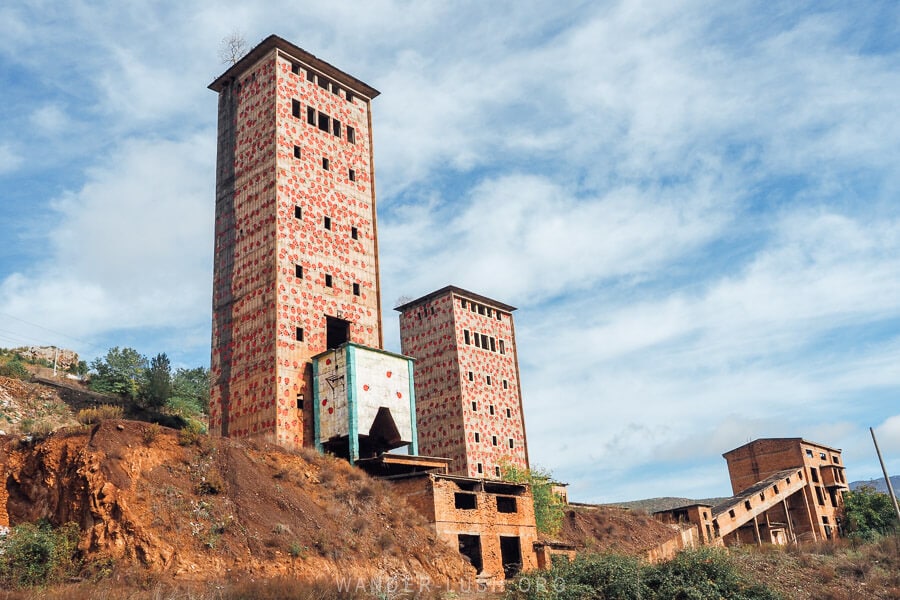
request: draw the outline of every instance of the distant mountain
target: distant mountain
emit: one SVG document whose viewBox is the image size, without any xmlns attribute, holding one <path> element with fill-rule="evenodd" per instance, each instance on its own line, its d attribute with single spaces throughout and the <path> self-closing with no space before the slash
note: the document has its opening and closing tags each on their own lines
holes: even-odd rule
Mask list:
<svg viewBox="0 0 900 600">
<path fill-rule="evenodd" d="M 663 510 L 668 510 L 694 504 L 707 504 L 713 507 L 727 498 L 716 498 L 694 499 L 675 497 L 660 497 L 640 500 L 612 503 L 606 505 L 631 509 L 632 510 L 642 510 L 651 513 Z"/>
<path fill-rule="evenodd" d="M 857 489 L 863 485 L 873 487 L 878 491 L 885 493 L 887 493 L 887 486 L 883 477 L 881 478 L 865 481 L 855 481 L 850 483 L 849 486 L 851 490 Z M 900 494 L 900 475 L 891 477 L 891 482 L 895 493 Z"/>
</svg>

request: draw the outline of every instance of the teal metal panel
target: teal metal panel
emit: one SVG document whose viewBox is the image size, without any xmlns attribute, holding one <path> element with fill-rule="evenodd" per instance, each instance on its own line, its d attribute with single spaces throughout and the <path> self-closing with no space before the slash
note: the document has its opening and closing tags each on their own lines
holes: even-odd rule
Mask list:
<svg viewBox="0 0 900 600">
<path fill-rule="evenodd" d="M 409 454 L 418 456 L 419 455 L 417 433 L 417 427 L 416 402 L 414 384 L 414 361 L 408 359 L 409 387 L 410 416 L 411 430 L 411 444 L 409 448 Z"/>
<path fill-rule="evenodd" d="M 349 456 L 351 464 L 355 464 L 359 457 L 358 417 L 356 391 L 355 381 L 356 377 L 356 347 L 348 343 L 346 347 L 346 389 L 348 405 L 348 417 L 349 421 L 348 428 Z"/>
<path fill-rule="evenodd" d="M 313 397 L 314 441 L 316 450 L 322 454 L 323 448 L 321 440 L 320 407 L 321 400 L 319 395 L 318 374 L 318 359 L 312 360 L 312 375 Z"/>
</svg>

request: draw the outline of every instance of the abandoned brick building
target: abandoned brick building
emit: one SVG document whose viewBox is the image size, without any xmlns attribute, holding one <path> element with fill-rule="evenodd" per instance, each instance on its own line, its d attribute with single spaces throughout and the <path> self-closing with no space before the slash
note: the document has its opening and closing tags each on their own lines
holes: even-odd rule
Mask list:
<svg viewBox="0 0 900 600">
<path fill-rule="evenodd" d="M 725 453 L 734 496 L 717 505 L 693 504 L 655 513 L 664 521 L 691 524 L 697 527 L 699 540 L 708 544 L 762 543 L 785 544 L 794 542 L 832 539 L 841 532 L 840 510 L 843 504 L 843 494 L 848 488 L 840 450 L 799 438 L 766 438 L 756 440 Z"/>
<path fill-rule="evenodd" d="M 313 445 L 312 357 L 348 342 L 380 350 L 382 341 L 370 103 L 378 91 L 277 36 L 268 37 L 208 86 L 218 93 L 218 124 L 211 372 L 210 431 L 228 436 L 267 438 L 289 448 Z"/>
<path fill-rule="evenodd" d="M 419 445 L 423 453 L 451 458 L 450 472 L 458 475 L 499 479 L 504 462 L 523 470 L 529 466 L 513 318 L 514 307 L 453 286 L 449 286 L 399 306 L 402 353 L 416 359 L 416 389 L 418 412 Z"/>
</svg>

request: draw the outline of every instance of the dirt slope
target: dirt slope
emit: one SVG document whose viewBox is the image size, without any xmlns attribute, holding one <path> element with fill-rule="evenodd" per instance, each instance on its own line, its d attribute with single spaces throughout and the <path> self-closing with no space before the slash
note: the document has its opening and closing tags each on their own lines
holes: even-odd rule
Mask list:
<svg viewBox="0 0 900 600">
<path fill-rule="evenodd" d="M 677 530 L 645 514 L 614 507 L 581 505 L 569 507 L 565 514 L 559 536 L 560 540 L 574 545 L 580 550 L 602 553 L 609 552 L 639 556 L 669 540 L 676 534 Z"/>
<path fill-rule="evenodd" d="M 0 469 L 8 495 L 6 505 L 11 525 L 48 517 L 55 525 L 74 520 L 83 530 L 81 549 L 89 559 L 110 557 L 119 565 L 140 564 L 153 571 L 201 580 L 252 573 L 256 577 L 290 576 L 316 578 L 333 575 L 370 577 L 426 575 L 435 581 L 470 579 L 474 575 L 455 550 L 438 541 L 422 518 L 393 495 L 389 485 L 372 479 L 344 462 L 313 453 L 291 454 L 275 446 L 201 436 L 197 441 L 183 446 L 176 431 L 131 421 L 106 421 L 94 427 L 61 430 L 32 447 L 10 437 L 0 438 Z"/>
</svg>

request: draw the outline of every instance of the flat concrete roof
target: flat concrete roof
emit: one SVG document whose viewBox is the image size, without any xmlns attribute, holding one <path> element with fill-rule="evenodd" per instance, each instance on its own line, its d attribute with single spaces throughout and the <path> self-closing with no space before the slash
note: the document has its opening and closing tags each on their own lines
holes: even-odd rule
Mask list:
<svg viewBox="0 0 900 600">
<path fill-rule="evenodd" d="M 449 285 L 416 299 L 405 303 L 393 309 L 402 313 L 415 306 L 440 296 L 450 293 L 470 299 L 476 302 L 484 304 L 493 308 L 497 308 L 503 311 L 510 312 L 517 310 L 516 307 L 500 302 L 453 285 Z"/>
<path fill-rule="evenodd" d="M 270 35 L 252 49 L 208 86 L 212 91 L 220 92 L 231 81 L 238 78 L 241 74 L 274 49 L 278 49 L 293 58 L 319 72 L 357 95 L 370 99 L 374 98 L 381 93 L 367 84 L 297 46 L 276 35 Z"/>
</svg>

